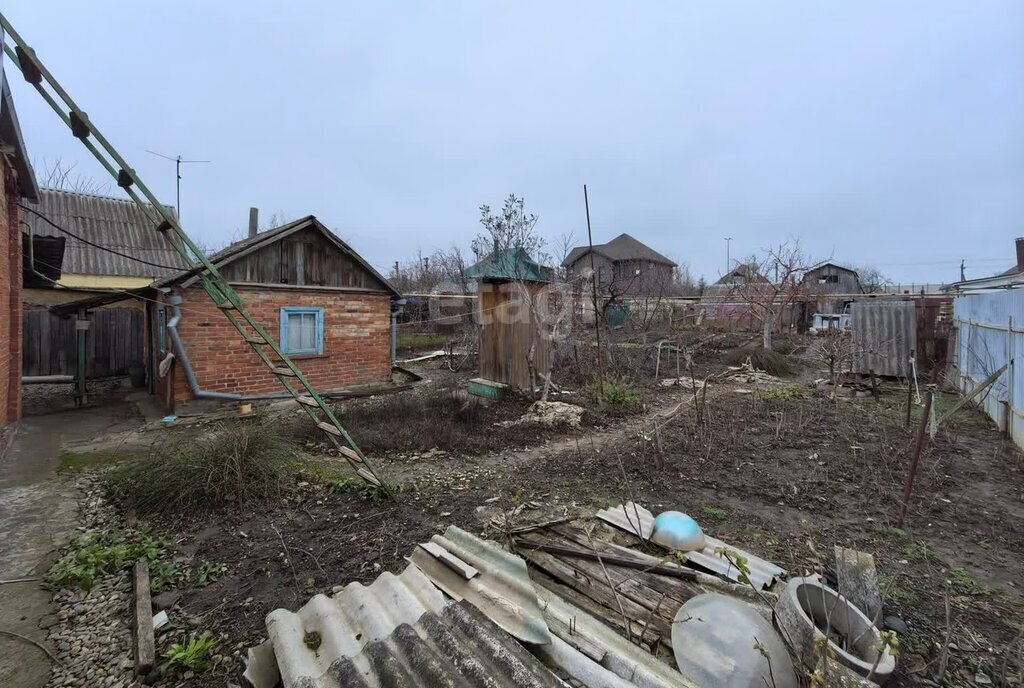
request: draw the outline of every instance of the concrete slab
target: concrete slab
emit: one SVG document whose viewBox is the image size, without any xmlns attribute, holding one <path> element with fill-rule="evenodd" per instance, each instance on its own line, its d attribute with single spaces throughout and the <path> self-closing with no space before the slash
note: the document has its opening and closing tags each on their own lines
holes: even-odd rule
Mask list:
<svg viewBox="0 0 1024 688">
<path fill-rule="evenodd" d="M 65 441 L 90 437 L 134 426 L 141 422 L 126 404 L 107 406 L 25 418 L 8 450 L 0 460 L 0 580 L 43 576 L 56 559 L 58 549 L 73 535 L 78 510 L 77 494 L 69 478 L 58 474 L 61 447 Z M 46 628 L 53 619 L 49 591 L 43 588 L 40 580 L 22 583 L 0 584 L 0 628 L 20 634 L 46 644 Z M 0 638 L 0 685 L 13 688 L 38 688 L 45 685 L 50 676 L 50 660 L 38 647 L 3 634 Z"/>
</svg>

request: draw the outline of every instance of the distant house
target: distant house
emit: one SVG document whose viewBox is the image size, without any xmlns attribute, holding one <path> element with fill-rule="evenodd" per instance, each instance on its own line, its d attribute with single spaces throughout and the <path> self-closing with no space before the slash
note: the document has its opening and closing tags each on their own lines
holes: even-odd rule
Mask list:
<svg viewBox="0 0 1024 688">
<path fill-rule="evenodd" d="M 1024 237 L 1017 237 L 1015 241 L 1015 264 L 1008 269 L 995 275 L 956 282 L 944 287 L 943 291 L 968 291 L 977 289 L 996 288 L 1003 288 L 1024 283 Z"/>
<path fill-rule="evenodd" d="M 672 288 L 675 262 L 629 235 L 624 233 L 607 243 L 592 246 L 581 246 L 573 248 L 562 263 L 569 280 L 590 274 L 592 257 L 595 280 L 602 293 L 618 296 L 649 296 L 668 295 Z"/>
<path fill-rule="evenodd" d="M 53 189 L 41 189 L 39 203 L 24 214 L 26 241 L 31 243 L 40 275 L 26 274 L 25 304 L 33 306 L 48 306 L 97 295 L 114 290 L 128 290 L 147 287 L 154 281 L 178 273 L 187 266 L 135 201 Z M 56 267 L 42 257 L 54 244 L 63 245 L 62 263 Z M 55 268 L 57 281 L 44 272 Z"/>
<path fill-rule="evenodd" d="M 5 152 L 0 157 L 0 169 L 3 179 L 3 206 L 0 210 L 0 307 L 0 456 L 5 449 L 13 428 L 21 416 L 21 372 L 22 350 L 21 320 L 22 302 L 22 273 L 23 269 L 21 227 L 22 214 L 20 204 L 24 201 L 36 201 L 38 194 L 38 188 L 26 149 L 8 83 L 0 66 L 0 148 Z"/>
<path fill-rule="evenodd" d="M 801 281 L 801 288 L 807 299 L 807 317 L 811 317 L 814 313 L 825 314 L 841 314 L 854 299 L 853 295 L 864 293 L 857 271 L 831 262 L 825 262 L 806 271 Z"/>
<path fill-rule="evenodd" d="M 766 277 L 761 274 L 757 265 L 752 263 L 741 263 L 717 280 L 713 286 L 732 288 L 749 284 L 760 283 L 767 283 L 770 281 Z"/>
<path fill-rule="evenodd" d="M 364 259 L 311 215 L 276 228 L 252 235 L 212 255 L 210 259 L 243 300 L 248 311 L 295 362 L 317 390 L 328 391 L 388 381 L 391 370 L 391 300 L 400 297 L 395 288 Z M 280 384 L 207 295 L 191 272 L 185 271 L 155 283 L 158 303 L 149 305 L 154 343 L 150 366 L 155 373 L 170 352 L 174 354 L 174 372 L 166 377 L 155 374 L 155 392 L 176 401 L 198 398 L 249 398 L 282 392 Z"/>
</svg>

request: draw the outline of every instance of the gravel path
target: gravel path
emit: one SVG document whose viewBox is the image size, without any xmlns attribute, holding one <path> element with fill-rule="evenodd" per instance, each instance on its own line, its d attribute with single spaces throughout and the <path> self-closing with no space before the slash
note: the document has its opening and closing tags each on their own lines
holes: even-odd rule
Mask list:
<svg viewBox="0 0 1024 688">
<path fill-rule="evenodd" d="M 125 688 L 142 685 L 134 674 L 132 655 L 131 607 L 132 600 L 130 572 L 123 571 L 99 580 L 88 592 L 77 589 L 61 589 L 52 598 L 58 612 L 46 622 L 51 624 L 48 636 L 56 650 L 60 665 L 54 665 L 48 687 L 82 687 Z M 81 493 L 79 534 L 101 531 L 116 521 L 113 509 L 106 501 L 95 478 L 83 477 L 76 481 Z"/>
</svg>

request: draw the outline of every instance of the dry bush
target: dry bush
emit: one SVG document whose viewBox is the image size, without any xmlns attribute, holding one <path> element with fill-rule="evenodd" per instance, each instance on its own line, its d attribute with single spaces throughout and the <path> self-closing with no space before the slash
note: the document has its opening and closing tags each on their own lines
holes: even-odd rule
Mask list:
<svg viewBox="0 0 1024 688">
<path fill-rule="evenodd" d="M 722 360 L 729 365 L 741 365 L 749 359 L 756 370 L 760 370 L 775 376 L 784 376 L 792 373 L 792 367 L 786 357 L 774 351 L 769 351 L 761 347 L 748 346 L 732 350 L 723 355 Z"/>
<path fill-rule="evenodd" d="M 153 450 L 150 455 L 119 466 L 107 476 L 108 483 L 117 500 L 140 513 L 183 514 L 212 511 L 229 506 L 244 504 L 274 497 L 280 493 L 283 481 L 298 457 L 298 449 L 295 443 L 284 437 L 276 426 L 265 422 L 265 418 L 258 417 L 223 425 L 196 438 L 185 439 Z"/>
<path fill-rule="evenodd" d="M 536 443 L 538 437 L 550 431 L 532 426 L 502 426 L 499 422 L 519 419 L 529 406 L 532 400 L 515 397 L 488 404 L 460 389 L 432 389 L 380 397 L 336 406 L 334 410 L 340 421 L 362 450 L 370 455 L 427 451 L 435 448 L 449 452 L 479 453 L 515 448 Z M 323 434 L 316 430 L 303 415 L 293 420 L 291 432 L 296 438 L 306 441 L 323 442 Z"/>
</svg>

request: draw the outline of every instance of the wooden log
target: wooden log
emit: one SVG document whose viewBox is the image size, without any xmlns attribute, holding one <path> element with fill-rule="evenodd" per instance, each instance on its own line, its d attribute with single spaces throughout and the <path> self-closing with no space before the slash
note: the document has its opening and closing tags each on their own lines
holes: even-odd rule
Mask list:
<svg viewBox="0 0 1024 688">
<path fill-rule="evenodd" d="M 839 592 L 858 608 L 877 626 L 881 618 L 882 603 L 874 560 L 871 554 L 837 546 L 834 549 Z"/>
<path fill-rule="evenodd" d="M 135 670 L 138 675 L 144 676 L 155 666 L 155 634 L 153 622 L 152 605 L 150 590 L 149 566 L 145 559 L 141 559 L 136 562 L 133 572 L 134 608 L 133 622 L 135 659 Z"/>
</svg>

